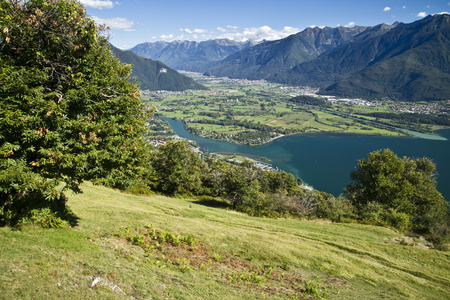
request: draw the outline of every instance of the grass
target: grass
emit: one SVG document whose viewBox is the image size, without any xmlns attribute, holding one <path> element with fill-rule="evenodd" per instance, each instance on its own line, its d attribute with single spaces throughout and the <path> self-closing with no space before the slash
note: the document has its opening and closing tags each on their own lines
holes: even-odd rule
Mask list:
<svg viewBox="0 0 450 300">
<path fill-rule="evenodd" d="M 125 194 L 102 187 L 83 184 L 84 194 L 69 197 L 68 205 L 79 218 L 78 225 L 70 229 L 47 230 L 26 226 L 20 231 L 0 227 L 0 294 L 2 299 L 120 299 L 125 298 L 154 299 L 282 299 L 324 297 L 331 299 L 445 299 L 450 293 L 450 253 L 432 250 L 419 245 L 411 246 L 403 245 L 409 238 L 390 229 L 356 224 L 339 224 L 319 221 L 255 218 L 217 207 L 223 204 L 212 201 L 199 201 L 159 196 L 139 197 Z M 179 256 L 186 250 L 167 247 L 149 252 L 138 245 L 133 245 L 117 232 L 152 227 L 182 237 L 193 235 L 198 242 L 197 258 Z M 178 254 L 179 263 L 168 263 L 170 251 Z M 198 257 L 205 257 L 204 261 L 194 263 Z"/>
</svg>

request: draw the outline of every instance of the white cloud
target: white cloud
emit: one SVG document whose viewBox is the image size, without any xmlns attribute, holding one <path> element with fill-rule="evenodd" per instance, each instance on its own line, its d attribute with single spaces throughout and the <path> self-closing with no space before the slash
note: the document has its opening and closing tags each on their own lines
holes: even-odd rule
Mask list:
<svg viewBox="0 0 450 300">
<path fill-rule="evenodd" d="M 405 6 L 401 7 L 404 9 L 407 7 Z"/>
<path fill-rule="evenodd" d="M 199 34 L 206 33 L 209 31 L 206 29 L 194 29 L 192 30 L 188 28 L 183 29 L 182 27 L 180 30 L 180 31 L 190 34 Z"/>
<path fill-rule="evenodd" d="M 355 25 L 357 23 L 353 22 L 349 22 L 349 23 L 343 26 L 344 27 L 351 27 Z"/>
<path fill-rule="evenodd" d="M 104 24 L 112 29 L 120 29 L 128 31 L 133 31 L 132 27 L 134 26 L 134 22 L 124 18 L 117 17 L 115 18 L 104 19 L 94 16 L 91 18 L 98 24 Z"/>
<path fill-rule="evenodd" d="M 268 26 L 264 26 L 260 27 L 256 27 L 246 28 L 241 32 L 233 32 L 225 33 L 216 38 L 226 38 L 231 40 L 242 41 L 252 40 L 256 41 L 269 40 L 275 40 L 284 38 L 288 36 L 299 32 L 300 29 L 287 26 L 281 30 L 277 30 L 273 29 Z"/>
<path fill-rule="evenodd" d="M 114 4 L 113 1 L 107 0 L 80 0 L 81 3 L 86 7 L 97 9 L 105 9 L 103 8 L 109 9 L 113 8 Z"/>
<path fill-rule="evenodd" d="M 162 40 L 173 40 L 174 36 L 175 35 L 172 34 L 168 35 L 163 35 L 159 36 L 159 39 Z"/>
<path fill-rule="evenodd" d="M 427 13 L 425 12 L 419 12 L 417 15 L 417 17 L 426 17 L 427 15 Z"/>
<path fill-rule="evenodd" d="M 216 30 L 220 32 L 236 32 L 239 27 L 237 26 L 228 25 L 224 28 L 225 27 L 219 27 L 221 26 L 217 27 L 217 29 Z"/>
<path fill-rule="evenodd" d="M 195 40 L 228 39 L 238 41 L 243 41 L 252 40 L 256 41 L 269 40 L 278 40 L 301 31 L 297 28 L 287 26 L 280 30 L 273 29 L 268 26 L 245 28 L 239 31 L 237 26 L 229 25 L 225 27 L 217 27 L 217 31 L 210 31 L 206 29 L 198 29 L 180 28 L 181 35 L 168 34 L 157 37 L 153 37 L 152 39 L 157 39 L 166 41 L 181 40 Z"/>
<path fill-rule="evenodd" d="M 383 10 L 383 12 L 386 12 L 391 10 L 391 8 L 389 7 L 385 7 Z"/>
</svg>

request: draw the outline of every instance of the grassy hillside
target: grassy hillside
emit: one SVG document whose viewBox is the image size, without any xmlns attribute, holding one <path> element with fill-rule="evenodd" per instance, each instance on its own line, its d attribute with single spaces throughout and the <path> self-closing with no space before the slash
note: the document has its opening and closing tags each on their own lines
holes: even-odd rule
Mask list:
<svg viewBox="0 0 450 300">
<path fill-rule="evenodd" d="M 256 218 L 226 210 L 217 202 L 169 198 L 161 196 L 137 197 L 101 187 L 84 184 L 84 194 L 69 197 L 68 204 L 78 218 L 78 224 L 71 229 L 49 230 L 27 227 L 20 231 L 0 227 L 0 299 L 58 299 L 63 298 L 92 299 L 136 298 L 141 299 L 251 299 L 310 298 L 329 295 L 329 299 L 445 299 L 450 293 L 450 253 L 431 250 L 419 245 L 407 246 L 411 239 L 389 229 L 355 224 L 333 224 L 327 222 Z M 158 229 L 186 237 L 193 235 L 197 241 L 192 248 L 186 244 L 177 247 L 166 244 L 149 251 L 128 242 L 125 238 L 127 226 L 130 230 L 129 236 L 137 229 Z"/>
</svg>

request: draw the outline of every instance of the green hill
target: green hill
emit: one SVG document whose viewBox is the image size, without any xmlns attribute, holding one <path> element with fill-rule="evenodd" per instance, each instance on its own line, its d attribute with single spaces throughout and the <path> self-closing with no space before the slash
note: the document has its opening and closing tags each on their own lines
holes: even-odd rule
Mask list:
<svg viewBox="0 0 450 300">
<path fill-rule="evenodd" d="M 12 230 L 6 227 L 0 228 L 0 269 L 0 293 L 4 299 L 120 299 L 128 298 L 149 299 L 280 299 L 327 297 L 333 299 L 445 299 L 450 294 L 450 252 L 432 250 L 418 244 L 408 245 L 413 240 L 389 229 L 357 224 L 343 224 L 303 220 L 256 218 L 220 208 L 220 202 L 170 198 L 159 196 L 137 197 L 102 187 L 83 184 L 83 194 L 69 197 L 68 205 L 77 217 L 77 224 L 71 229 L 44 229 L 24 226 L 21 230 Z M 145 250 L 138 245 L 141 239 L 134 229 L 145 229 L 156 243 L 155 229 L 165 231 L 166 240 L 171 234 L 187 237 L 179 246 L 161 242 L 162 233 L 159 233 L 159 245 Z M 127 243 L 126 236 L 137 245 Z"/>
<path fill-rule="evenodd" d="M 191 78 L 181 74 L 158 61 L 154 61 L 140 56 L 130 51 L 123 51 L 111 45 L 111 50 L 115 56 L 117 56 L 122 63 L 131 64 L 134 66 L 131 75 L 132 77 L 136 77 L 140 83 L 140 87 L 143 91 L 144 89 L 153 90 L 183 91 L 188 89 L 201 90 L 207 89 L 205 87 L 197 83 Z"/>
</svg>

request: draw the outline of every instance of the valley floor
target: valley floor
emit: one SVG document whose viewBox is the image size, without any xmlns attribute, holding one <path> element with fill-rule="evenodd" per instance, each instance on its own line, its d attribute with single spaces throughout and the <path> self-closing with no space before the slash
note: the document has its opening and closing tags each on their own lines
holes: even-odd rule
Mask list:
<svg viewBox="0 0 450 300">
<path fill-rule="evenodd" d="M 144 92 L 143 101 L 156 107 L 157 115 L 183 121 L 190 132 L 197 135 L 213 139 L 248 145 L 260 145 L 284 135 L 323 132 L 374 135 L 405 136 L 405 132 L 398 128 L 430 133 L 437 128 L 437 123 L 450 124 L 449 118 L 444 113 L 448 112 L 450 103 L 412 103 L 381 101 L 373 102 L 360 99 L 337 99 L 333 97 L 326 101 L 322 98 L 312 97 L 316 91 L 307 87 L 292 87 L 261 81 L 235 80 L 223 78 L 206 77 L 198 74 L 189 74 L 199 82 L 208 87 L 210 90 L 175 92 Z M 440 115 L 438 122 L 434 119 L 427 123 L 427 116 L 414 119 L 399 117 L 401 113 L 411 117 L 412 112 L 424 115 Z M 296 96 L 310 97 L 307 105 L 295 101 Z"/>
</svg>

